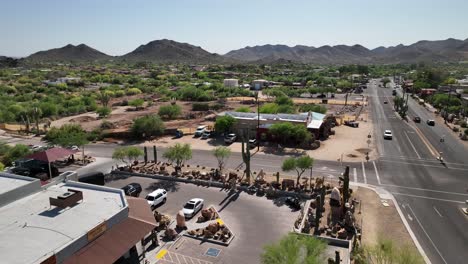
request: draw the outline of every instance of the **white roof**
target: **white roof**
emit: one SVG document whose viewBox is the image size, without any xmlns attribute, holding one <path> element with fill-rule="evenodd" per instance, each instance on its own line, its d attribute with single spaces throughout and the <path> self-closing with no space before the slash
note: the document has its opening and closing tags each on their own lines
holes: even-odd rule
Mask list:
<svg viewBox="0 0 468 264">
<path fill-rule="evenodd" d="M 60 183 L 38 191 L 8 204 L 0 208 L 0 239 L 1 243 L 0 250 L 1 262 L 13 264 L 20 263 L 33 263 L 40 262 L 87 234 L 90 230 L 128 207 L 122 191 L 117 189 L 73 182 Z M 67 192 L 69 188 L 82 191 L 84 199 L 74 206 L 63 209 L 50 205 L 49 198 L 54 198 Z"/>
<path fill-rule="evenodd" d="M 38 180 L 32 178 L 6 173 L 2 173 L 0 177 L 0 184 L 1 188 L 0 189 L 0 195 L 6 193 L 22 186 L 24 186 L 32 182 L 33 181 Z"/>
</svg>

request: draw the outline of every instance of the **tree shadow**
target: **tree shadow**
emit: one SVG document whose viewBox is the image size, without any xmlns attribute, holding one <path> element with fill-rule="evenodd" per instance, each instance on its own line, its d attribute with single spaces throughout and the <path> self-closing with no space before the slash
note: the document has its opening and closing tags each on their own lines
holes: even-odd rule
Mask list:
<svg viewBox="0 0 468 264">
<path fill-rule="evenodd" d="M 173 181 L 166 181 L 162 180 L 160 181 L 154 182 L 149 185 L 149 186 L 144 189 L 147 191 L 152 191 L 160 188 L 164 189 L 169 192 L 177 192 L 180 188 L 180 183 Z"/>
<path fill-rule="evenodd" d="M 240 194 L 243 191 L 239 190 L 238 191 L 234 191 L 227 194 L 229 195 L 224 199 L 223 200 L 220 204 L 220 205 L 224 203 L 224 204 L 218 211 L 218 212 L 222 212 L 230 203 L 235 201 L 239 198 Z"/>
<path fill-rule="evenodd" d="M 209 145 L 214 146 L 222 146 L 226 145 L 224 143 L 224 139 L 221 137 L 215 137 L 207 139 L 207 141 L 206 141 Z"/>
</svg>

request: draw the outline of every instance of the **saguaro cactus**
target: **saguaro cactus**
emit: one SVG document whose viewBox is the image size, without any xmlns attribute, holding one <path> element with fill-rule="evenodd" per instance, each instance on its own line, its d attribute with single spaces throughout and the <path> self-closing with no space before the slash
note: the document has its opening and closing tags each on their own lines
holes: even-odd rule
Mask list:
<svg viewBox="0 0 468 264">
<path fill-rule="evenodd" d="M 250 161 L 251 157 L 250 152 L 249 133 L 248 129 L 246 134 L 245 132 L 244 135 L 242 138 L 242 158 L 244 163 L 246 167 L 245 172 L 247 182 L 250 184 L 250 172 L 251 174 L 250 165 Z M 246 143 L 246 139 L 247 137 L 247 141 Z"/>
<path fill-rule="evenodd" d="M 156 147 L 157 146 L 153 145 L 153 149 L 154 159 L 154 163 L 157 163 L 157 152 Z"/>
<path fill-rule="evenodd" d="M 148 155 L 147 148 L 148 147 L 144 146 L 144 163 L 147 164 L 148 160 Z"/>
</svg>

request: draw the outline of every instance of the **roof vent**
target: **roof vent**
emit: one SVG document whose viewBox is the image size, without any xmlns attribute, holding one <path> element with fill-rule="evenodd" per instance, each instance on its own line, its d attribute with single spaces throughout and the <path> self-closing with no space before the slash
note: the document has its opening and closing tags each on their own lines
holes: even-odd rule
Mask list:
<svg viewBox="0 0 468 264">
<path fill-rule="evenodd" d="M 63 209 L 69 207 L 76 205 L 80 200 L 83 200 L 83 195 L 81 191 L 72 189 L 68 189 L 67 192 L 64 193 L 60 195 L 55 198 L 51 197 L 49 198 L 50 204 L 51 206 L 55 206 Z"/>
</svg>

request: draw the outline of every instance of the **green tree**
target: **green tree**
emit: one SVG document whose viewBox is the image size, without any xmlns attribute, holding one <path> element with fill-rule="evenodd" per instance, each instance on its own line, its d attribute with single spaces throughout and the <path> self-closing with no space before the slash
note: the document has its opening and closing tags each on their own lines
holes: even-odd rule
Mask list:
<svg viewBox="0 0 468 264">
<path fill-rule="evenodd" d="M 267 103 L 260 106 L 259 112 L 262 113 L 271 114 L 275 114 L 279 112 L 279 105 L 275 103 Z"/>
<path fill-rule="evenodd" d="M 339 82 L 338 80 L 336 87 L 342 90 L 342 91 L 346 91 L 350 90 L 353 86 L 351 82 L 347 80 L 340 80 Z"/>
<path fill-rule="evenodd" d="M 186 161 L 190 160 L 192 157 L 192 150 L 190 144 L 186 144 L 176 143 L 175 145 L 171 146 L 164 152 L 163 157 L 176 164 L 176 168 L 175 166 L 176 171 L 180 171 L 182 164 Z"/>
<path fill-rule="evenodd" d="M 388 78 L 386 77 L 382 79 L 383 87 L 387 87 L 387 84 L 391 82 L 392 81 Z"/>
<path fill-rule="evenodd" d="M 325 258 L 323 255 L 327 245 L 322 241 L 316 238 L 304 235 L 290 233 L 284 237 L 277 243 L 271 244 L 264 247 L 264 250 L 261 256 L 261 262 L 265 264 L 294 264 L 298 263 L 311 264 L 315 264 L 324 263 Z"/>
<path fill-rule="evenodd" d="M 219 146 L 221 147 L 218 147 L 213 150 L 213 154 L 217 160 L 220 173 L 222 172 L 227 161 L 231 154 L 231 150 L 227 147 L 223 146 Z"/>
<path fill-rule="evenodd" d="M 107 107 L 111 99 L 114 95 L 114 92 L 106 90 L 107 91 L 101 91 L 97 93 L 97 97 L 98 99 L 101 103 L 103 107 Z"/>
<path fill-rule="evenodd" d="M 133 136 L 139 139 L 149 138 L 155 136 L 159 136 L 163 134 L 165 129 L 164 123 L 158 115 L 148 115 L 136 119 L 133 124 L 131 128 L 131 133 L 132 131 Z"/>
<path fill-rule="evenodd" d="M 32 153 L 28 146 L 21 144 L 16 144 L 15 146 L 11 147 L 8 146 L 6 153 L 3 154 L 1 161 L 3 164 L 9 166 L 16 160 L 23 158 L 28 155 Z"/>
<path fill-rule="evenodd" d="M 313 165 L 314 159 L 307 155 L 303 155 L 303 156 L 297 158 L 291 157 L 284 160 L 282 166 L 282 170 L 286 172 L 294 170 L 297 172 L 297 179 L 296 184 L 299 185 L 300 178 L 304 172 L 308 169 L 311 169 Z"/>
<path fill-rule="evenodd" d="M 234 117 L 227 115 L 223 115 L 225 116 L 221 116 L 217 117 L 215 124 L 215 131 L 219 132 L 220 133 L 225 133 L 230 132 L 232 128 L 235 124 L 237 121 Z"/>
<path fill-rule="evenodd" d="M 279 105 L 293 105 L 293 100 L 287 96 L 283 95 L 281 96 L 280 96 L 275 99 L 275 103 Z"/>
<path fill-rule="evenodd" d="M 145 101 L 143 100 L 145 99 L 137 98 L 135 99 L 134 99 L 128 102 L 128 105 L 135 107 L 135 111 L 136 110 L 143 105 Z"/>
<path fill-rule="evenodd" d="M 138 88 L 128 88 L 125 93 L 127 94 L 125 95 L 135 95 L 140 94 L 143 92 Z"/>
<path fill-rule="evenodd" d="M 159 116 L 160 116 L 165 119 L 168 120 L 176 119 L 181 113 L 181 108 L 179 105 L 175 104 L 173 105 L 171 105 L 161 106 L 158 112 Z"/>
<path fill-rule="evenodd" d="M 251 112 L 250 108 L 247 106 L 242 106 L 234 110 L 237 112 L 251 113 L 249 112 Z"/>
<path fill-rule="evenodd" d="M 96 111 L 96 112 L 99 116 L 100 117 L 106 117 L 111 113 L 111 109 L 108 107 L 99 107 Z"/>
<path fill-rule="evenodd" d="M 122 162 L 127 163 L 125 159 L 127 156 L 127 152 L 126 147 L 117 147 L 114 151 L 112 155 L 112 159 L 117 160 Z"/>
<path fill-rule="evenodd" d="M 63 147 L 70 147 L 75 145 L 81 147 L 88 143 L 87 136 L 87 132 L 83 130 L 79 124 L 66 124 L 59 128 L 54 127 L 50 129 L 47 133 L 45 137 L 46 140 L 53 144 L 62 146 Z M 84 147 L 83 151 L 84 153 Z"/>
<path fill-rule="evenodd" d="M 5 165 L 1 162 L 0 163 L 0 172 L 4 170 L 5 169 Z"/>
</svg>

